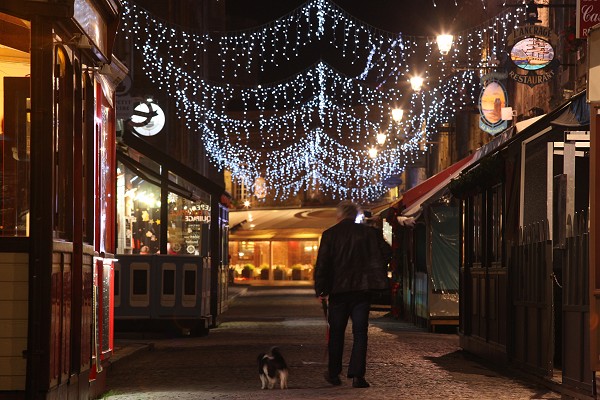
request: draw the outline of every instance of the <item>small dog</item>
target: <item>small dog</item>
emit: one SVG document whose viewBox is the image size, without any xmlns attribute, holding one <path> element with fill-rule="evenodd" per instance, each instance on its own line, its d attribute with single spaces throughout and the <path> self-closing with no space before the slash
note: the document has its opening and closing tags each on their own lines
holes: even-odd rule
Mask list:
<svg viewBox="0 0 600 400">
<path fill-rule="evenodd" d="M 281 389 L 287 389 L 288 369 L 287 365 L 278 348 L 277 347 L 273 347 L 270 352 L 272 354 L 261 353 L 258 357 L 258 367 L 259 377 L 262 384 L 261 389 L 273 389 L 278 377 L 279 379 Z"/>
</svg>

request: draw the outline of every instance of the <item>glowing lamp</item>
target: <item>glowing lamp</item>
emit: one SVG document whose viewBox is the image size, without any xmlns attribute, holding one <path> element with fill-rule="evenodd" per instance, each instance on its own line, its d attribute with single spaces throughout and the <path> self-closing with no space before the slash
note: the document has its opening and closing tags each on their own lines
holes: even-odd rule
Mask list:
<svg viewBox="0 0 600 400">
<path fill-rule="evenodd" d="M 422 86 L 424 82 L 424 78 L 423 78 L 419 76 L 413 76 L 415 77 L 411 77 L 410 80 L 411 87 L 415 92 L 419 92 L 422 88 Z"/>
<path fill-rule="evenodd" d="M 403 110 L 400 108 L 396 108 L 392 109 L 392 119 L 397 122 L 401 121 L 403 116 Z"/>
<path fill-rule="evenodd" d="M 446 55 L 450 52 L 453 42 L 453 36 L 448 34 L 440 34 L 442 35 L 438 35 L 436 39 L 439 51 L 442 55 Z"/>
<path fill-rule="evenodd" d="M 377 142 L 379 145 L 383 145 L 385 142 L 387 138 L 386 134 L 382 133 L 378 133 L 376 138 Z"/>
<path fill-rule="evenodd" d="M 373 159 L 377 157 L 378 153 L 377 149 L 373 147 L 369 149 L 368 152 L 369 157 Z"/>
</svg>

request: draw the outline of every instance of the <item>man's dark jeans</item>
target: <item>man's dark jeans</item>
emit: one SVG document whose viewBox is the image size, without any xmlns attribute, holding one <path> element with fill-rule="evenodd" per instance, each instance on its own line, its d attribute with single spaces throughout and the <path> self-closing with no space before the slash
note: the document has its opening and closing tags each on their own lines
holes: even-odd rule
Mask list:
<svg viewBox="0 0 600 400">
<path fill-rule="evenodd" d="M 348 292 L 350 293 L 334 294 L 329 297 L 329 301 L 328 318 L 330 327 L 329 356 L 329 361 L 328 370 L 331 377 L 339 375 L 342 371 L 342 362 L 345 332 L 349 318 L 352 318 L 353 346 L 347 375 L 349 378 L 358 377 L 364 377 L 366 368 L 367 338 L 369 312 L 370 308 L 370 295 L 366 292 Z"/>
</svg>

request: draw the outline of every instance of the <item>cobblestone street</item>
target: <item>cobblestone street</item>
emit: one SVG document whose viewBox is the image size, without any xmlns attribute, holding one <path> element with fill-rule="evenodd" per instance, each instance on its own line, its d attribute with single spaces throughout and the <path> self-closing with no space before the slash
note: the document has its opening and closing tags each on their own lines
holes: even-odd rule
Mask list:
<svg viewBox="0 0 600 400">
<path fill-rule="evenodd" d="M 222 319 L 223 323 L 205 337 L 150 340 L 146 339 L 122 341 L 118 345 L 132 348 L 145 344 L 151 345 L 113 363 L 109 368 L 107 398 L 114 400 L 151 399 L 245 399 L 254 398 L 313 399 L 559 399 L 560 395 L 545 388 L 528 383 L 506 371 L 487 368 L 459 349 L 457 336 L 453 334 L 432 334 L 388 317 L 384 312 L 373 312 L 370 325 L 368 366 L 366 378 L 372 385 L 367 389 L 352 389 L 350 380 L 343 379 L 340 387 L 329 386 L 323 379 L 326 363 L 325 351 L 326 327 L 320 303 L 315 299 L 311 288 L 272 288 L 251 287 L 232 302 L 230 308 Z M 290 368 L 289 391 L 275 389 L 269 392 L 261 391 L 256 364 L 257 355 L 275 345 L 279 346 Z M 351 338 L 349 326 L 346 347 L 346 364 L 348 360 Z"/>
</svg>

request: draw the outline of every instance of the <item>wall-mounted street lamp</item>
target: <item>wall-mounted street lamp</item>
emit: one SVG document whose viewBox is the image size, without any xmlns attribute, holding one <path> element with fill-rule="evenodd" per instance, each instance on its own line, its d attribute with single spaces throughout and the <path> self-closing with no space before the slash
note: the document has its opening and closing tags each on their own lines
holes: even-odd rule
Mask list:
<svg viewBox="0 0 600 400">
<path fill-rule="evenodd" d="M 452 47 L 453 41 L 453 36 L 449 34 L 439 34 L 436 39 L 439 51 L 441 55 L 447 55 L 450 51 Z"/>
<path fill-rule="evenodd" d="M 392 119 L 397 122 L 401 121 L 403 116 L 403 109 L 399 108 L 395 108 L 391 110 L 392 115 Z"/>
<path fill-rule="evenodd" d="M 414 76 L 410 78 L 411 89 L 412 88 L 415 92 L 419 92 L 422 88 L 424 82 L 424 78 L 423 78 L 419 76 Z"/>
</svg>

